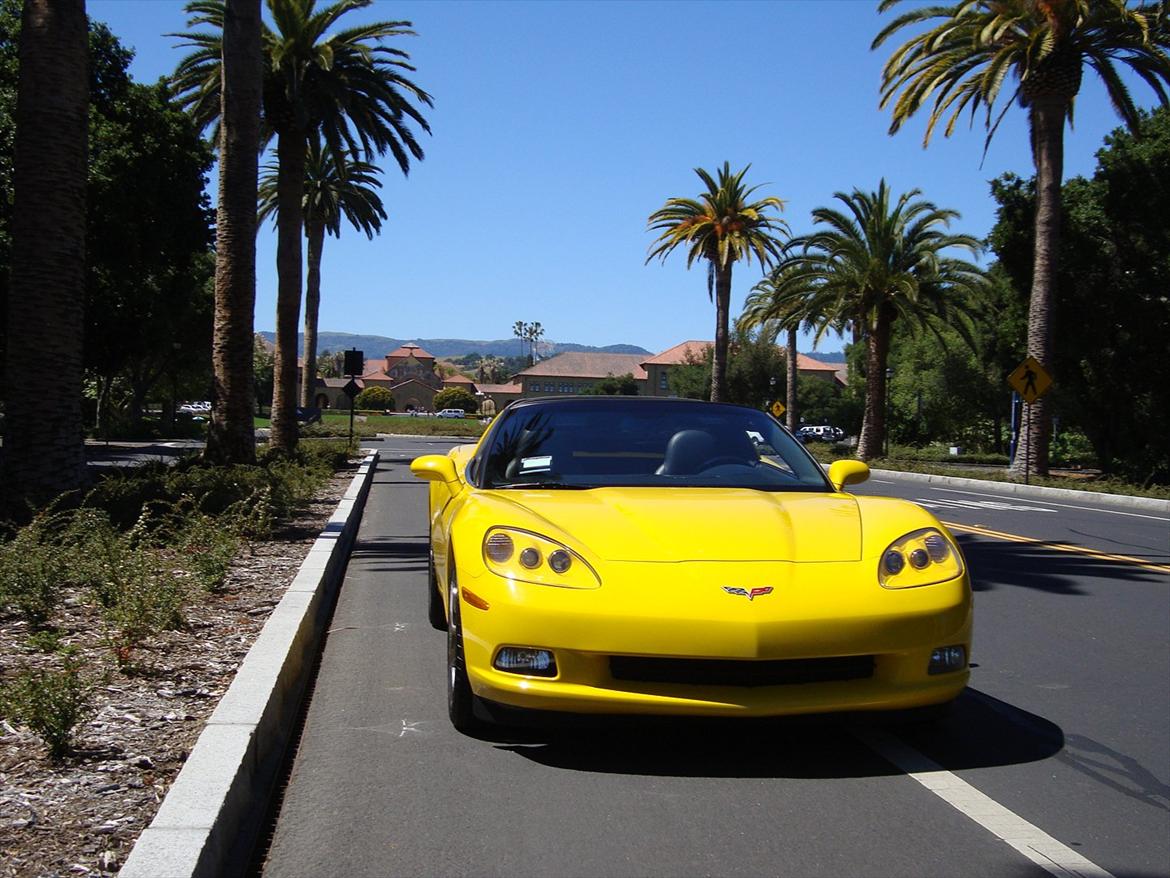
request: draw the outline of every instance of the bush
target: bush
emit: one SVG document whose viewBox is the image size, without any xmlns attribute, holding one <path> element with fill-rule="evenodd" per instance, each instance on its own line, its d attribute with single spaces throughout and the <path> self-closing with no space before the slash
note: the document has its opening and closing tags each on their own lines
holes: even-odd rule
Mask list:
<svg viewBox="0 0 1170 878">
<path fill-rule="evenodd" d="M 69 513 L 54 512 L 51 507 L 37 515 L 29 525 L 17 532 L 14 538 L 0 545 L 0 604 L 16 609 L 33 627 L 41 626 L 48 622 L 60 601 L 62 588 L 69 573 L 68 553 L 58 543 L 58 533 L 63 523 L 68 520 Z"/>
<path fill-rule="evenodd" d="M 465 413 L 478 411 L 478 403 L 473 394 L 461 387 L 451 387 L 438 392 L 434 398 L 433 404 L 436 411 L 451 408 L 462 409 Z"/>
<path fill-rule="evenodd" d="M 70 655 L 64 655 L 60 668 L 21 672 L 0 694 L 0 709 L 5 715 L 26 725 L 46 743 L 52 760 L 58 760 L 70 751 L 77 727 L 87 721 L 94 713 L 93 695 L 97 681 L 81 672 L 81 662 Z"/>
<path fill-rule="evenodd" d="M 371 386 L 364 389 L 358 394 L 354 401 L 355 408 L 383 411 L 393 410 L 395 406 L 393 394 L 386 388 L 378 386 Z"/>
</svg>

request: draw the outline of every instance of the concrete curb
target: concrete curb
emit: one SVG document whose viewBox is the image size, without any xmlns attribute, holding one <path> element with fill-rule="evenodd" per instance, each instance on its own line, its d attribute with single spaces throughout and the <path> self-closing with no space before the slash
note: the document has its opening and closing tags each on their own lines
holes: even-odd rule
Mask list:
<svg viewBox="0 0 1170 878">
<path fill-rule="evenodd" d="M 242 874 L 248 867 L 251 850 L 266 813 L 266 802 L 284 757 L 289 737 L 336 593 L 340 586 L 379 455 L 369 451 L 335 512 L 309 552 L 292 584 L 272 613 L 206 725 L 150 826 L 141 834 L 119 874 L 125 878 L 189 878 Z"/>
<path fill-rule="evenodd" d="M 1011 482 L 1003 482 L 919 473 L 872 469 L 873 476 L 884 476 L 974 491 L 1028 498 L 1038 500 L 1074 502 L 1088 506 L 1093 505 L 1115 508 L 1170 514 L 1170 500 L 1103 493 L 1070 489 L 1027 485 Z"/>
</svg>

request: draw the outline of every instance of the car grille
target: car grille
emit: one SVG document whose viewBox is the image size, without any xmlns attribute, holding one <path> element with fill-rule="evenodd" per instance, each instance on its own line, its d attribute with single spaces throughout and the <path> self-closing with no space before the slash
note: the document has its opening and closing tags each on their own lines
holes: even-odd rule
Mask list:
<svg viewBox="0 0 1170 878">
<path fill-rule="evenodd" d="M 610 673 L 615 680 L 655 683 L 677 683 L 699 685 L 756 687 L 830 682 L 871 678 L 874 671 L 874 656 L 868 655 L 811 659 L 775 660 L 723 660 L 656 658 L 614 656 L 610 657 Z"/>
</svg>

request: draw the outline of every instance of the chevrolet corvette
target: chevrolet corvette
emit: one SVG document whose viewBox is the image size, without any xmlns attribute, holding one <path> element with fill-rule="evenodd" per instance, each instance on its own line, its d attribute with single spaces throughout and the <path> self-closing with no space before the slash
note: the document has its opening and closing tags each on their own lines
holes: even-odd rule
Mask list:
<svg viewBox="0 0 1170 878">
<path fill-rule="evenodd" d="M 447 635 L 448 714 L 456 728 L 469 732 L 505 708 L 579 713 L 738 716 L 897 710 L 946 705 L 967 685 L 972 626 L 972 595 L 965 561 L 951 534 L 930 512 L 906 500 L 849 494 L 844 489 L 869 477 L 865 463 L 841 459 L 825 470 L 771 415 L 741 406 L 645 396 L 520 399 L 501 412 L 477 443 L 413 459 L 412 473 L 429 484 L 429 620 Z"/>
</svg>

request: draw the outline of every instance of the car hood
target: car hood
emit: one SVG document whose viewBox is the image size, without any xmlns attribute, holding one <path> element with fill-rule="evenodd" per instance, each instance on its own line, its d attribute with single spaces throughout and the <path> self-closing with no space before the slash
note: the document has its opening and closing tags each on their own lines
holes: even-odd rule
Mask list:
<svg viewBox="0 0 1170 878">
<path fill-rule="evenodd" d="M 496 492 L 496 498 L 514 508 L 542 521 L 532 523 L 546 535 L 609 561 L 771 561 L 826 562 L 861 560 L 861 520 L 857 502 L 850 496 L 837 494 L 768 492 L 745 489 L 704 488 L 603 488 L 586 490 L 510 490 Z"/>
</svg>

